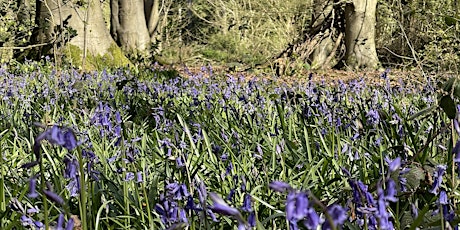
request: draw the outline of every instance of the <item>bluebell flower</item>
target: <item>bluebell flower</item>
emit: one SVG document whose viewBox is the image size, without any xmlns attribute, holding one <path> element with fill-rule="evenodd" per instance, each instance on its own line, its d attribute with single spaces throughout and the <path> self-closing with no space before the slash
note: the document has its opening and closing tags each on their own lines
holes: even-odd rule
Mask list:
<svg viewBox="0 0 460 230">
<path fill-rule="evenodd" d="M 454 155 L 454 162 L 459 163 L 460 163 L 460 138 L 456 143 L 455 147 L 453 148 L 452 152 Z"/>
<path fill-rule="evenodd" d="M 137 178 L 136 182 L 138 183 L 142 183 L 143 181 L 142 173 L 140 170 L 139 173 L 138 171 L 136 175 L 137 175 L 136 179 Z"/>
<path fill-rule="evenodd" d="M 26 214 L 32 214 L 39 213 L 39 210 L 37 206 L 29 208 L 28 208 L 26 212 L 28 213 Z"/>
<path fill-rule="evenodd" d="M 50 142 L 51 144 L 61 146 L 69 150 L 70 151 L 74 149 L 77 145 L 78 144 L 74 133 L 70 128 L 66 128 L 55 126 L 51 127 L 53 128 L 47 130 L 42 133 L 36 138 L 35 137 L 35 141 L 33 149 L 35 155 L 36 155 L 37 159 L 40 159 L 40 144 L 42 140 L 46 140 Z"/>
<path fill-rule="evenodd" d="M 179 221 L 181 217 L 179 215 L 181 209 L 175 201 L 170 201 L 163 196 L 161 194 L 160 199 L 160 203 L 155 204 L 155 210 L 160 216 L 161 221 L 166 225 L 170 225 Z"/>
<path fill-rule="evenodd" d="M 269 188 L 277 192 L 284 192 L 292 190 L 292 188 L 288 183 L 280 181 L 274 181 L 269 184 Z"/>
<path fill-rule="evenodd" d="M 377 213 L 379 221 L 379 225 L 380 229 L 384 230 L 388 229 L 391 230 L 393 229 L 393 225 L 391 221 L 389 220 L 390 216 L 387 210 L 387 203 L 386 203 L 383 189 L 379 188 L 378 189 L 377 191 L 378 195 L 378 213 Z"/>
<path fill-rule="evenodd" d="M 34 225 L 33 220 L 34 219 L 30 219 L 32 218 L 25 216 L 27 215 L 22 215 L 20 219 L 22 225 L 25 226 L 32 226 Z"/>
<path fill-rule="evenodd" d="M 57 194 L 49 190 L 44 190 L 43 192 L 46 196 L 47 198 L 56 203 L 61 205 L 64 204 L 64 201 L 62 197 L 61 197 Z"/>
<path fill-rule="evenodd" d="M 30 198 L 34 198 L 38 197 L 39 194 L 37 193 L 36 188 L 36 183 L 37 181 L 35 177 L 34 177 L 30 179 L 29 184 L 29 190 L 28 197 Z"/>
<path fill-rule="evenodd" d="M 397 202 L 398 198 L 395 196 L 397 195 L 396 184 L 393 179 L 390 178 L 387 182 L 386 194 L 385 198 L 387 201 L 396 202 Z"/>
<path fill-rule="evenodd" d="M 236 216 L 241 215 L 238 209 L 231 207 L 215 193 L 211 193 L 209 194 L 213 202 L 213 204 L 210 209 L 214 212 L 217 213 L 229 216 Z"/>
<path fill-rule="evenodd" d="M 402 158 L 399 157 L 395 158 L 392 162 L 391 160 L 387 158 L 385 159 L 389 165 L 389 171 L 392 172 L 393 172 L 399 169 L 401 165 L 401 159 Z"/>
<path fill-rule="evenodd" d="M 370 109 L 372 110 L 369 110 L 366 116 L 367 118 L 367 122 L 369 125 L 373 125 L 373 126 L 378 124 L 380 120 L 380 117 L 378 111 L 376 110 Z"/>
<path fill-rule="evenodd" d="M 309 209 L 308 207 L 305 218 L 303 222 L 304 226 L 305 226 L 310 229 L 315 229 L 319 226 L 320 222 L 320 218 L 316 211 L 312 208 L 310 207 Z"/>
<path fill-rule="evenodd" d="M 80 183 L 79 176 L 78 176 L 75 178 L 70 180 L 68 184 L 67 183 L 66 188 L 69 192 L 71 197 L 77 197 L 79 195 L 80 189 Z"/>
<path fill-rule="evenodd" d="M 64 216 L 65 215 L 61 213 L 58 218 L 57 220 L 56 229 L 57 230 L 63 230 L 64 223 L 65 221 Z"/>
<path fill-rule="evenodd" d="M 328 214 L 331 218 L 334 225 L 335 226 L 342 226 L 347 219 L 348 218 L 347 214 L 347 210 L 341 206 L 337 204 L 336 204 L 329 206 L 327 210 Z M 322 228 L 324 230 L 332 229 L 330 225 L 331 223 L 327 220 L 323 223 Z"/>
<path fill-rule="evenodd" d="M 248 221 L 247 221 L 250 227 L 255 227 L 256 225 L 256 219 L 255 212 L 253 211 L 249 214 L 248 219 Z"/>
<path fill-rule="evenodd" d="M 166 185 L 166 189 L 168 190 L 168 195 L 174 199 L 177 200 L 182 200 L 183 197 L 187 197 L 190 195 L 185 184 L 179 184 L 175 182 L 174 183 L 170 183 Z"/>
<path fill-rule="evenodd" d="M 130 172 L 126 172 L 124 181 L 130 181 L 134 179 L 135 177 L 134 173 Z"/>
<path fill-rule="evenodd" d="M 67 179 L 73 179 L 77 177 L 77 174 L 78 170 L 77 170 L 79 166 L 78 161 L 75 159 L 70 159 L 67 157 L 65 157 L 64 160 L 65 165 L 64 178 Z"/>
<path fill-rule="evenodd" d="M 460 126 L 458 121 L 457 118 L 455 119 L 453 119 L 454 128 L 456 131 L 459 136 L 460 134 Z M 457 115 L 458 113 L 458 108 L 457 110 Z"/>
<path fill-rule="evenodd" d="M 417 204 L 411 203 L 411 214 L 414 219 L 416 219 L 418 216 L 418 209 L 416 205 Z"/>
<path fill-rule="evenodd" d="M 41 229 L 45 226 L 44 225 L 42 222 L 38 221 L 34 221 L 34 224 L 37 229 Z"/>
<path fill-rule="evenodd" d="M 235 194 L 235 189 L 231 189 L 229 194 L 228 195 L 226 199 L 227 200 L 231 202 L 232 202 Z"/>
<path fill-rule="evenodd" d="M 65 229 L 68 230 L 73 230 L 74 228 L 74 220 L 73 218 L 69 218 L 69 219 L 68 221 Z"/>
<path fill-rule="evenodd" d="M 251 200 L 251 195 L 249 194 L 245 194 L 243 202 L 243 205 L 241 209 L 242 210 L 246 212 L 250 212 L 252 211 Z"/>
<path fill-rule="evenodd" d="M 438 165 L 436 168 L 436 169 L 433 176 L 434 177 L 434 181 L 432 187 L 429 191 L 429 192 L 434 194 L 437 195 L 439 191 L 438 191 L 443 179 L 443 176 L 447 168 L 447 166 L 445 165 Z"/>
<path fill-rule="evenodd" d="M 206 203 L 207 196 L 207 192 L 205 184 L 204 185 L 203 181 L 200 181 L 199 184 L 199 189 L 197 190 L 198 192 L 198 197 L 201 205 L 204 206 Z"/>
<path fill-rule="evenodd" d="M 184 167 L 185 164 L 184 163 L 181 156 L 180 156 L 176 158 L 176 164 L 178 168 L 180 168 Z"/>
<path fill-rule="evenodd" d="M 439 199 L 439 204 L 443 205 L 447 205 L 448 203 L 448 199 L 447 194 L 445 190 L 441 190 L 440 192 Z"/>
</svg>

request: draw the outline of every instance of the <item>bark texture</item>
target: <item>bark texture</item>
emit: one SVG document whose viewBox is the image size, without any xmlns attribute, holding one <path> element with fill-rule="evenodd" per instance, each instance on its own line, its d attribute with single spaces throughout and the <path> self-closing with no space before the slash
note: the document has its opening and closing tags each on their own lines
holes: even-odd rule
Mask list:
<svg viewBox="0 0 460 230">
<path fill-rule="evenodd" d="M 36 43 L 48 43 L 53 45 L 48 48 L 58 48 L 67 44 L 76 46 L 92 55 L 104 55 L 111 46 L 115 44 L 108 31 L 102 15 L 101 2 L 98 0 L 89 0 L 86 6 L 77 5 L 76 1 L 47 0 L 45 1 L 36 1 L 37 6 L 36 21 L 39 26 L 39 30 L 37 31 L 34 39 Z M 87 25 L 85 29 L 85 24 Z"/>
<path fill-rule="evenodd" d="M 144 54 L 149 48 L 154 36 L 159 19 L 159 0 L 111 0 L 111 8 L 112 12 L 111 21 L 111 31 L 112 35 L 123 50 L 135 55 Z"/>
<path fill-rule="evenodd" d="M 332 0 L 322 1 L 324 0 L 314 0 L 314 5 L 315 7 L 313 15 L 313 22 L 311 26 L 312 30 L 311 30 L 314 34 L 314 41 L 313 41 L 316 45 L 313 52 L 310 56 L 311 64 L 310 64 L 312 69 L 318 69 L 329 68 L 331 65 L 331 63 L 327 63 L 328 57 L 330 56 L 334 46 L 334 28 L 327 22 L 331 17 L 333 13 L 333 4 Z"/>
<path fill-rule="evenodd" d="M 346 26 L 345 39 L 346 52 L 345 57 L 345 61 L 348 66 L 354 69 L 364 68 L 375 69 L 379 67 L 379 62 L 376 51 L 375 44 L 375 35 L 376 13 L 377 0 L 353 0 L 352 2 L 346 4 L 345 13 Z"/>
</svg>

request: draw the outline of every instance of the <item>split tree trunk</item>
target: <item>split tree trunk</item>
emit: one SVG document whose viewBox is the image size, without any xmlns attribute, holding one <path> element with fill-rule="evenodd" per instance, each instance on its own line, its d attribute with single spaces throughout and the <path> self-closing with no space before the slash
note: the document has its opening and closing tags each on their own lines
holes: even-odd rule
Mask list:
<svg viewBox="0 0 460 230">
<path fill-rule="evenodd" d="M 352 2 L 346 4 L 345 15 L 346 24 L 345 41 L 346 48 L 345 61 L 348 66 L 354 69 L 366 68 L 373 69 L 377 69 L 379 66 L 379 62 L 376 51 L 375 44 L 375 36 L 376 10 L 377 0 L 353 0 Z"/>
<path fill-rule="evenodd" d="M 310 56 L 311 63 L 310 65 L 312 69 L 326 69 L 331 67 L 335 63 L 331 63 L 328 58 L 331 54 L 334 48 L 334 32 L 335 30 L 332 25 L 327 21 L 331 19 L 333 12 L 333 1 L 331 0 L 323 1 L 325 0 L 314 0 L 314 4 L 315 6 L 313 16 L 313 22 L 311 26 L 314 39 L 315 47 L 312 54 Z"/>
<path fill-rule="evenodd" d="M 123 50 L 135 56 L 142 56 L 149 50 L 151 42 L 153 41 L 159 19 L 159 0 L 111 0 L 111 8 L 112 12 L 111 19 L 111 31 L 112 35 Z"/>
</svg>

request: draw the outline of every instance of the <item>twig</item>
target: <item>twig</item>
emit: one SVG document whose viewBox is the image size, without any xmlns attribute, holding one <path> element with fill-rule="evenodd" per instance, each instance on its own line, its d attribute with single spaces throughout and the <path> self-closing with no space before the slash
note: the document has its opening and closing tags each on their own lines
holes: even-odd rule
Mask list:
<svg viewBox="0 0 460 230">
<path fill-rule="evenodd" d="M 54 42 L 49 42 L 47 43 L 36 44 L 20 47 L 15 47 L 17 46 L 9 47 L 0 47 L 0 50 L 15 50 L 28 49 L 44 46 L 52 44 Z"/>
<path fill-rule="evenodd" d="M 337 49 L 341 42 L 343 35 L 343 33 L 340 33 L 331 52 L 327 58 L 326 59 L 323 65 L 327 67 L 333 56 L 335 56 Z"/>
<path fill-rule="evenodd" d="M 383 47 L 383 49 L 387 50 L 389 52 L 393 55 L 399 58 L 411 60 L 414 60 L 414 58 L 403 56 L 395 53 L 386 47 Z"/>
<path fill-rule="evenodd" d="M 405 31 L 401 23 L 398 23 L 399 26 L 406 41 L 408 45 L 411 50 L 413 57 L 417 65 L 420 69 L 422 73 L 423 77 L 424 76 L 426 80 L 427 78 L 427 77 L 420 62 L 417 57 L 416 52 L 411 43 L 405 32 Z"/>
</svg>

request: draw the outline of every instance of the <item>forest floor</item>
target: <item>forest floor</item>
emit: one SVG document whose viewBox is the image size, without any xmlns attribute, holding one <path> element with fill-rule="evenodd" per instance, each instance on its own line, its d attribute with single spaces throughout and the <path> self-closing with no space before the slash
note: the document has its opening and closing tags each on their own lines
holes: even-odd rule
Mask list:
<svg viewBox="0 0 460 230">
<path fill-rule="evenodd" d="M 340 80 L 347 83 L 353 80 L 364 80 L 367 85 L 381 85 L 385 84 L 385 73 L 390 82 L 390 86 L 394 86 L 404 84 L 405 86 L 414 85 L 420 86 L 426 84 L 426 79 L 428 78 L 445 79 L 455 74 L 451 73 L 423 73 L 420 71 L 406 71 L 394 69 L 388 69 L 385 71 L 358 71 L 330 70 L 308 71 L 299 72 L 291 75 L 277 76 L 273 73 L 266 72 L 244 71 L 231 71 L 227 68 L 221 68 L 213 66 L 212 69 L 212 77 L 216 77 L 231 76 L 239 78 L 242 77 L 247 80 L 254 79 L 259 80 L 264 79 L 278 82 L 282 85 L 284 83 L 288 85 L 307 83 L 311 74 L 313 82 L 320 83 L 324 82 L 328 85 L 333 85 L 338 84 Z M 208 68 L 198 67 L 182 67 L 178 69 L 182 76 L 187 76 L 200 74 L 204 77 L 210 77 Z"/>
</svg>

